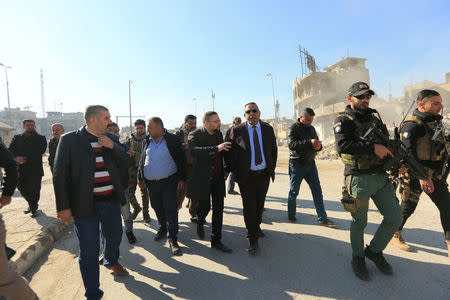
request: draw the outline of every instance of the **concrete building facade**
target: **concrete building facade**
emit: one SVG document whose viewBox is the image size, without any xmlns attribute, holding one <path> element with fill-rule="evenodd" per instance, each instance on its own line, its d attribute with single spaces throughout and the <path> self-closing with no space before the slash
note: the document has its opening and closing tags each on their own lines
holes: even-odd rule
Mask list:
<svg viewBox="0 0 450 300">
<path fill-rule="evenodd" d="M 320 139 L 326 142 L 331 142 L 334 138 L 332 129 L 333 122 L 339 112 L 343 111 L 347 103 L 346 98 L 348 87 L 353 83 L 357 81 L 363 81 L 370 84 L 369 70 L 365 66 L 366 58 L 348 57 L 338 62 L 323 69 L 326 72 L 312 72 L 306 75 L 302 78 L 295 78 L 293 82 L 294 106 L 296 117 L 304 108 L 309 107 L 315 110 L 316 114 L 314 125 L 318 134 Z"/>
</svg>

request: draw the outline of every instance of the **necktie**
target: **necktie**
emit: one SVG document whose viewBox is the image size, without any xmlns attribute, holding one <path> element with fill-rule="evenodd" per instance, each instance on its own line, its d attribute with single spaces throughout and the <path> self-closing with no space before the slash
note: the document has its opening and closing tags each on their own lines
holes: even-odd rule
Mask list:
<svg viewBox="0 0 450 300">
<path fill-rule="evenodd" d="M 257 130 L 255 125 L 253 125 L 253 139 L 255 155 L 255 165 L 260 165 L 262 162 L 262 156 L 261 152 L 259 139 L 258 137 Z"/>
</svg>

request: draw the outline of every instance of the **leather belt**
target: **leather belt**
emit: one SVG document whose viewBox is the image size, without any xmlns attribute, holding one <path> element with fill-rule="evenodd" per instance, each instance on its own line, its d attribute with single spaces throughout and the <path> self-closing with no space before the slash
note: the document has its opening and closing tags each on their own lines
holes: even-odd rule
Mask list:
<svg viewBox="0 0 450 300">
<path fill-rule="evenodd" d="M 268 175 L 266 171 L 268 169 L 264 169 L 262 170 L 250 170 L 249 174 L 251 175 L 258 176 L 264 175 Z"/>
<path fill-rule="evenodd" d="M 165 181 L 171 179 L 172 179 L 178 174 L 176 173 L 173 174 L 168 177 L 160 179 L 151 180 L 145 179 L 149 182 L 153 182 L 151 183 Z"/>
</svg>

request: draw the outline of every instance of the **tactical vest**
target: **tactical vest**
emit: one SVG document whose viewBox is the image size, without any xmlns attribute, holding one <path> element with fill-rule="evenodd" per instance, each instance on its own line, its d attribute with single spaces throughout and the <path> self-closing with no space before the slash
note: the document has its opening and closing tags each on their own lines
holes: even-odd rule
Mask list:
<svg viewBox="0 0 450 300">
<path fill-rule="evenodd" d="M 366 170 L 370 169 L 374 167 L 383 165 L 383 161 L 379 157 L 374 154 L 359 154 L 337 153 L 341 158 L 342 162 L 347 165 L 355 167 L 360 170 Z M 361 122 L 351 115 L 342 111 L 339 115 L 346 117 L 354 122 L 356 126 L 354 133 L 358 139 L 362 139 L 365 132 L 369 127 L 375 124 L 378 126 L 382 126 L 382 122 L 377 118 L 373 116 L 368 122 Z"/>
<path fill-rule="evenodd" d="M 424 161 L 441 161 L 445 153 L 445 146 L 440 142 L 436 141 L 432 141 L 432 134 L 435 130 L 438 124 L 437 122 L 424 122 L 416 116 L 408 116 L 400 126 L 400 129 L 405 122 L 413 122 L 417 124 L 421 125 L 425 127 L 425 135 L 417 139 L 417 144 L 416 151 L 418 159 Z M 400 137 L 401 141 L 403 138 L 403 134 Z"/>
<path fill-rule="evenodd" d="M 135 165 L 138 166 L 142 150 L 142 144 L 145 140 L 145 138 L 141 140 L 137 140 L 133 137 L 131 137 L 130 139 L 129 137 L 130 149 L 134 153 L 133 157 L 135 161 Z"/>
</svg>

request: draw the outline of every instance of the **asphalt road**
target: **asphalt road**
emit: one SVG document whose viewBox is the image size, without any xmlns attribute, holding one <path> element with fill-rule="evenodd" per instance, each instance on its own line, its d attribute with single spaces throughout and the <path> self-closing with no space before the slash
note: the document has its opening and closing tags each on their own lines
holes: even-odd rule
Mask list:
<svg viewBox="0 0 450 300">
<path fill-rule="evenodd" d="M 124 278 L 114 277 L 106 268 L 101 267 L 101 287 L 105 293 L 104 299 L 307 299 L 327 298 L 348 299 L 450 299 L 450 267 L 438 212 L 431 201 L 425 196 L 421 201 L 416 212 L 406 224 L 404 235 L 416 251 L 407 253 L 388 245 L 384 255 L 394 268 L 394 276 L 386 276 L 380 273 L 372 263 L 367 262 L 372 281 L 362 283 L 353 275 L 350 264 L 351 252 L 349 241 L 350 215 L 342 209 L 339 201 L 343 166 L 339 161 L 319 161 L 318 166 L 324 194 L 325 204 L 329 217 L 340 224 L 337 230 L 318 226 L 314 206 L 309 188 L 303 182 L 297 204 L 297 224 L 287 221 L 286 202 L 289 185 L 286 154 L 282 149 L 275 182 L 271 184 L 267 198 L 262 228 L 267 237 L 260 239 L 260 250 L 257 256 L 249 256 L 245 250 L 247 246 L 240 196 L 228 196 L 225 200 L 225 206 L 223 242 L 233 249 L 232 254 L 223 254 L 210 248 L 208 239 L 198 240 L 195 224 L 189 222 L 188 211 L 184 206 L 180 213 L 180 226 L 179 239 L 183 254 L 179 256 L 172 256 L 167 241 L 152 241 L 158 227 L 151 210 L 152 223 L 147 227 L 140 214 L 134 224 L 137 244 L 129 245 L 124 234 L 122 242 L 120 262 L 130 270 L 130 276 Z M 72 228 L 56 243 L 54 248 L 45 255 L 25 274 L 33 288 L 42 299 L 83 299 L 84 288 L 78 266 L 76 238 Z M 370 202 L 369 221 L 366 231 L 367 244 L 381 221 L 381 216 L 374 205 Z M 210 228 L 206 227 L 205 234 L 209 236 Z"/>
</svg>

